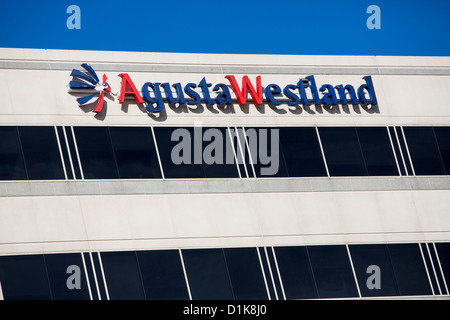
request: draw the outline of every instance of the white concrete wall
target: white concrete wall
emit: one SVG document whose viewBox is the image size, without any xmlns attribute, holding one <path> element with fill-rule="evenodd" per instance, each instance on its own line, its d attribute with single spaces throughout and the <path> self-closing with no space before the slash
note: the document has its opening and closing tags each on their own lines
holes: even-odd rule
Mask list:
<svg viewBox="0 0 450 320">
<path fill-rule="evenodd" d="M 189 194 L 68 196 L 0 197 L 1 218 L 0 231 L 0 254 L 94 250 L 210 247 L 361 243 L 373 243 L 418 241 L 448 241 L 450 237 L 450 190 L 415 191 L 326 192 L 218 194 Z"/>
</svg>

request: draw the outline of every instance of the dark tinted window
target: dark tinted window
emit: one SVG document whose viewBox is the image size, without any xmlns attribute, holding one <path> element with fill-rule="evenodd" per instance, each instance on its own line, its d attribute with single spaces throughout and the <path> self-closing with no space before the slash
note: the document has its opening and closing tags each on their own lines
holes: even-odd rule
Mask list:
<svg viewBox="0 0 450 320">
<path fill-rule="evenodd" d="M 281 146 L 280 128 L 262 127 L 260 128 L 245 128 L 245 130 L 247 141 L 247 145 L 246 154 L 250 154 L 254 169 L 257 177 L 288 177 L 288 172 L 286 168 L 286 163 Z"/>
<path fill-rule="evenodd" d="M 324 127 L 319 129 L 320 136 L 330 176 L 366 176 L 367 172 L 363 158 L 355 127 Z"/>
<path fill-rule="evenodd" d="M 205 176 L 201 162 L 196 164 L 194 162 L 194 147 L 193 128 L 180 128 L 156 127 L 154 129 L 164 174 L 166 178 L 201 178 Z M 172 158 L 172 150 L 177 157 L 183 159 L 178 162 L 178 158 L 174 162 Z M 201 154 L 200 148 L 196 146 L 195 151 L 197 154 Z M 176 129 L 181 129 L 174 133 L 174 141 L 172 141 L 172 134 Z"/>
<path fill-rule="evenodd" d="M 275 251 L 279 269 L 284 288 L 284 291 L 287 299 L 303 299 L 318 298 L 317 290 L 316 291 L 309 259 L 306 251 L 306 247 L 276 247 Z"/>
<path fill-rule="evenodd" d="M 398 171 L 386 127 L 358 127 L 357 132 L 365 163 L 369 176 L 385 176 L 398 175 Z"/>
<path fill-rule="evenodd" d="M 279 128 L 280 141 L 282 150 L 288 173 L 290 177 L 326 176 L 327 175 L 315 128 L 313 127 L 289 127 L 285 128 Z"/>
<path fill-rule="evenodd" d="M 157 127 L 154 129 L 163 168 L 164 174 L 166 178 L 234 178 L 239 177 L 232 147 L 225 128 L 192 127 L 180 128 Z M 227 154 L 231 156 L 232 162 L 227 164 Z"/>
<path fill-rule="evenodd" d="M 124 179 L 131 178 L 162 178 L 161 174 L 154 143 L 151 128 L 141 127 L 109 127 L 114 152 L 117 163 L 120 178 Z"/>
<path fill-rule="evenodd" d="M 52 298 L 51 296 L 43 255 L 25 255 L 21 256 L 4 256 L 0 257 L 0 279 L 3 295 L 6 300 L 47 300 Z"/>
<path fill-rule="evenodd" d="M 392 264 L 399 289 L 400 295 L 427 295 L 432 294 L 431 288 L 425 268 L 423 259 L 418 244 L 388 244 L 389 253 L 391 258 Z"/>
<path fill-rule="evenodd" d="M 201 300 L 218 299 L 233 299 L 233 296 L 228 273 L 222 249 L 190 249 L 188 250 L 183 250 L 182 253 L 190 288 L 193 299 Z"/>
<path fill-rule="evenodd" d="M 79 154 L 84 176 L 87 179 L 115 179 L 119 178 L 118 172 L 111 143 L 109 131 L 107 127 L 74 127 L 75 136 Z"/>
<path fill-rule="evenodd" d="M 450 243 L 435 243 L 439 259 L 445 279 L 446 279 L 447 284 L 448 288 L 450 284 Z M 445 292 L 444 288 L 441 288 L 443 292 Z"/>
<path fill-rule="evenodd" d="M 445 174 L 436 139 L 434 132 L 432 127 L 403 127 L 404 131 L 414 169 L 416 175 L 440 175 Z"/>
<path fill-rule="evenodd" d="M 226 248 L 224 250 L 235 299 L 240 300 L 261 300 L 268 299 L 266 287 L 262 273 L 261 266 L 256 248 Z"/>
<path fill-rule="evenodd" d="M 22 180 L 27 179 L 25 168 L 24 161 L 19 139 L 17 127 L 13 126 L 8 126 L 4 127 L 0 127 L 0 180 Z"/>
<path fill-rule="evenodd" d="M 444 163 L 444 167 L 447 175 L 450 175 L 450 127 L 435 127 L 434 129 L 438 144 L 438 145 L 443 163 Z"/>
<path fill-rule="evenodd" d="M 146 295 L 146 298 L 150 300 L 158 300 L 179 299 L 188 300 L 189 298 L 184 275 L 178 250 L 156 250 L 154 251 L 138 251 L 137 254 L 143 282 Z"/>
<path fill-rule="evenodd" d="M 57 143 L 55 131 L 54 127 L 32 127 L 34 126 L 25 127 L 19 127 L 19 132 L 28 175 L 28 178 L 32 180 L 49 179 L 65 179 L 59 148 Z"/>
<path fill-rule="evenodd" d="M 44 257 L 47 269 L 49 281 L 51 288 L 53 300 L 89 300 L 90 298 L 85 274 L 82 259 L 80 253 L 71 253 L 69 254 L 46 254 Z M 79 281 L 80 288 L 75 288 L 69 289 L 67 282 L 71 285 L 77 285 L 78 280 L 76 278 L 78 274 L 80 276 Z M 71 266 L 77 266 L 77 270 L 68 267 Z"/>
<path fill-rule="evenodd" d="M 399 295 L 398 290 L 388 251 L 386 245 L 382 244 L 378 245 L 350 245 L 349 247 L 360 290 L 362 296 L 386 296 Z M 372 266 L 376 266 L 378 270 L 370 268 Z M 378 287 L 378 278 L 380 282 Z"/>
<path fill-rule="evenodd" d="M 346 247 L 342 245 L 334 245 L 330 246 L 311 246 L 307 247 L 314 276 L 320 299 L 321 298 L 354 297 L 358 296 L 356 286 L 347 253 Z"/>
<path fill-rule="evenodd" d="M 129 300 L 127 299 L 140 300 L 145 299 L 140 272 L 135 252 L 103 252 L 101 255 L 106 281 L 110 299 L 114 300 Z"/>
<path fill-rule="evenodd" d="M 206 178 L 238 178 L 239 176 L 234 156 L 233 149 L 227 128 L 214 128 L 206 127 L 203 128 L 204 140 L 202 145 L 203 151 L 203 169 Z M 231 160 L 227 162 L 227 156 Z"/>
</svg>

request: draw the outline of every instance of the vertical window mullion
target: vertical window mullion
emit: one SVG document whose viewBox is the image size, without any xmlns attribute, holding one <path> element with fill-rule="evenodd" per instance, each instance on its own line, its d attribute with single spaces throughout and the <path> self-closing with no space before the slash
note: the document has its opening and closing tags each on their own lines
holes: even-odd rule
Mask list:
<svg viewBox="0 0 450 320">
<path fill-rule="evenodd" d="M 400 130 L 402 135 L 403 142 L 404 140 L 405 147 L 407 154 L 408 158 L 411 168 L 413 176 L 416 176 L 412 160 L 410 154 L 408 144 L 403 130 L 403 126 L 400 126 Z"/>
<path fill-rule="evenodd" d="M 422 247 L 420 243 L 418 243 L 418 244 L 422 258 L 425 269 L 428 279 L 429 283 L 433 296 L 436 295 L 431 278 L 425 258 L 424 253 L 422 249 Z"/>
<path fill-rule="evenodd" d="M 394 126 L 394 132 L 399 149 L 399 152 L 401 156 L 403 165 L 405 169 L 406 176 L 409 176 L 408 168 L 406 164 L 405 157 L 402 150 L 402 146 L 400 142 L 400 139 L 397 132 L 396 128 Z"/>
<path fill-rule="evenodd" d="M 236 134 L 237 147 L 239 152 L 240 152 L 246 177 L 247 178 L 251 177 L 250 176 L 248 172 L 248 171 L 245 159 L 245 155 L 244 150 L 246 150 L 247 149 L 243 149 L 242 144 L 240 140 L 239 133 L 239 129 L 236 127 L 234 127 Z M 244 132 L 243 136 L 245 140 L 245 131 L 243 131 Z M 256 177 L 256 175 L 253 176 Z M 249 158 L 250 160 L 250 157 Z M 253 166 L 252 167 L 253 169 Z"/>
<path fill-rule="evenodd" d="M 76 137 L 73 127 L 74 126 L 70 126 L 70 129 L 72 134 L 75 151 L 76 152 L 76 156 L 80 170 L 81 178 L 83 180 L 85 180 L 82 165 L 80 159 L 78 148 L 77 144 Z"/>
<path fill-rule="evenodd" d="M 362 297 L 361 292 L 360 290 L 358 281 L 352 259 L 348 244 L 345 244 L 348 256 L 350 263 L 351 268 L 355 282 L 359 297 L 361 298 Z"/>
<path fill-rule="evenodd" d="M 400 167 L 399 160 L 397 157 L 396 151 L 394 145 L 391 134 L 389 128 L 390 127 L 386 127 L 386 128 L 391 145 L 392 150 L 395 160 L 396 163 L 399 176 L 403 176 L 402 175 Z"/>
<path fill-rule="evenodd" d="M 62 147 L 61 144 L 59 137 L 58 131 L 57 130 L 57 126 L 54 126 L 54 129 L 57 142 L 58 148 L 60 155 L 61 162 L 65 178 L 65 180 L 68 180 L 68 176 L 64 160 Z"/>
<path fill-rule="evenodd" d="M 188 278 L 187 274 L 183 257 L 181 249 L 180 248 L 178 249 L 179 253 L 181 262 L 184 275 L 186 283 L 187 291 L 188 291 L 189 299 L 192 300 L 192 296 L 191 292 Z"/>
<path fill-rule="evenodd" d="M 243 134 L 244 144 L 244 148 L 247 150 L 249 158 L 250 165 L 253 173 L 254 178 L 257 178 L 256 172 L 254 167 L 254 163 L 251 152 L 246 134 L 245 127 L 243 126 L 241 127 Z M 245 157 L 244 159 L 244 166 L 245 164 Z M 259 142 L 259 136 L 258 138 L 258 144 Z M 242 154 L 245 155 L 245 154 L 246 153 Z"/>
<path fill-rule="evenodd" d="M 440 272 L 442 276 L 443 282 L 446 290 L 446 294 L 448 295 L 450 294 L 449 291 L 447 283 L 445 277 L 440 260 L 439 256 L 438 251 L 434 242 L 433 243 L 433 247 L 436 257 L 439 267 Z"/>
<path fill-rule="evenodd" d="M 260 253 L 258 249 L 258 247 L 255 247 L 256 252 L 257 250 L 257 254 L 259 261 L 263 278 L 266 289 L 267 295 L 269 300 L 272 300 L 269 289 L 267 281 L 264 270 L 263 265 L 262 259 Z"/>
<path fill-rule="evenodd" d="M 89 276 L 86 263 L 83 252 L 80 252 L 83 264 L 83 268 L 86 276 L 88 290 L 90 298 L 90 300 L 93 300 L 93 297 L 91 289 Z"/>
<path fill-rule="evenodd" d="M 101 257 L 100 252 L 97 252 L 100 268 L 104 285 L 106 296 L 107 300 L 110 300 L 109 293 L 106 280 Z"/>
<path fill-rule="evenodd" d="M 319 131 L 317 126 L 315 126 L 315 128 L 319 144 L 320 148 L 324 163 L 327 175 L 327 177 L 330 177 L 330 175 L 327 163 L 326 158 L 322 144 Z"/>
<path fill-rule="evenodd" d="M 161 172 L 162 179 L 165 180 L 165 177 L 162 163 L 159 151 L 158 144 L 156 138 L 156 137 L 153 126 L 151 126 L 151 130 L 153 139 L 156 152 L 159 165 Z"/>
<path fill-rule="evenodd" d="M 234 140 L 232 137 L 230 127 L 226 127 L 227 137 L 228 137 L 231 144 L 231 148 L 233 152 L 234 159 L 238 173 L 240 179 L 242 179 L 242 175 L 240 170 L 237 156 L 235 147 L 234 146 Z M 225 146 L 226 150 L 228 151 L 226 144 Z M 225 137 L 225 144 L 227 139 Z M 225 155 L 226 157 L 226 152 Z"/>
<path fill-rule="evenodd" d="M 275 251 L 273 246 L 271 246 L 271 248 L 277 273 L 280 284 L 281 289 L 284 301 L 285 300 L 287 300 L 286 297 L 286 296 L 283 283 L 282 280 L 281 274 L 279 268 L 277 259 Z"/>
</svg>

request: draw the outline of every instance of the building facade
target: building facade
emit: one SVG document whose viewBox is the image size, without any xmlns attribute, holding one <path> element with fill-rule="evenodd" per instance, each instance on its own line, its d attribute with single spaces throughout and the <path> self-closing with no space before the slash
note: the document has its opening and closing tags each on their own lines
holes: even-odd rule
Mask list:
<svg viewBox="0 0 450 320">
<path fill-rule="evenodd" d="M 128 299 L 239 300 L 410 298 L 449 299 L 450 275 L 450 57 L 228 55 L 82 51 L 1 48 L 0 53 L 0 289 L 0 299 Z"/>
</svg>

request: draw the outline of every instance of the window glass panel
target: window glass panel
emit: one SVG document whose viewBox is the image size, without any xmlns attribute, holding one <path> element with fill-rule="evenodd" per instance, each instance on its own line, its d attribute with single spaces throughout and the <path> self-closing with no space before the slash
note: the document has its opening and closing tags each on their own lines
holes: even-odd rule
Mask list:
<svg viewBox="0 0 450 320">
<path fill-rule="evenodd" d="M 150 300 L 170 300 L 174 299 L 189 300 L 188 290 L 187 292 L 186 282 L 178 250 L 156 250 L 152 251 L 137 251 L 138 260 L 142 276 L 146 298 Z"/>
<path fill-rule="evenodd" d="M 236 164 L 236 160 L 234 157 L 233 149 L 227 128 L 223 127 L 203 127 L 204 140 L 202 145 L 203 155 L 203 170 L 206 178 L 238 178 L 239 176 Z"/>
<path fill-rule="evenodd" d="M 288 173 L 286 168 L 286 164 L 281 146 L 281 141 L 279 128 L 265 127 L 257 127 L 253 128 L 245 128 L 246 137 L 248 146 L 245 150 L 246 154 L 250 154 L 253 164 L 256 176 L 259 177 L 287 177 Z"/>
<path fill-rule="evenodd" d="M 62 165 L 60 152 L 58 146 L 54 127 L 48 126 L 44 127 L 24 126 L 18 128 L 27 170 L 28 176 L 30 180 L 53 179 L 65 179 L 64 173 Z"/>
<path fill-rule="evenodd" d="M 162 178 L 152 135 L 151 128 L 147 127 L 109 127 L 113 148 L 119 172 L 120 178 L 124 179 L 131 178 Z"/>
<path fill-rule="evenodd" d="M 440 152 L 442 160 L 443 161 L 445 170 L 447 175 L 450 175 L 450 127 L 434 127 L 434 131 L 436 136 Z"/>
<path fill-rule="evenodd" d="M 367 176 L 367 171 L 364 162 L 356 131 L 354 127 L 321 127 L 319 130 L 321 140 L 328 168 L 331 176 Z"/>
<path fill-rule="evenodd" d="M 418 244 L 414 243 L 409 244 L 388 244 L 388 248 L 392 263 L 400 294 L 401 295 L 427 295 L 432 294 L 431 288 L 425 268 L 424 263 Z"/>
<path fill-rule="evenodd" d="M 224 251 L 232 286 L 235 299 L 240 300 L 264 300 L 268 299 L 267 290 L 262 273 L 260 261 L 257 253 L 256 248 L 226 248 Z"/>
<path fill-rule="evenodd" d="M 289 177 L 302 177 L 323 176 L 327 175 L 322 154 L 320 148 L 315 128 L 313 127 L 284 127 L 279 128 L 280 138 L 280 142 L 282 150 Z"/>
<path fill-rule="evenodd" d="M 194 164 L 194 144 L 193 140 L 194 134 L 194 128 L 155 127 L 154 129 L 164 174 L 166 178 L 201 178 L 205 177 L 202 164 Z M 172 150 L 174 150 L 174 155 L 176 158 L 172 159 Z M 198 147 L 195 152 L 200 152 Z M 172 137 L 173 133 L 174 141 L 171 141 Z"/>
<path fill-rule="evenodd" d="M 20 256 L 0 256 L 0 279 L 3 295 L 5 300 L 47 300 L 51 299 L 51 296 L 43 255 L 24 255 Z"/>
<path fill-rule="evenodd" d="M 450 290 L 450 243 L 435 243 L 439 259 L 442 269 L 447 285 L 447 286 Z M 441 291 L 446 292 L 445 291 L 444 287 L 441 287 Z"/>
<path fill-rule="evenodd" d="M 49 281 L 52 293 L 53 300 L 89 300 L 90 298 L 82 259 L 80 253 L 71 253 L 69 254 L 46 254 L 44 257 L 47 269 Z M 68 280 L 71 285 L 77 284 L 76 275 L 79 275 L 79 288 L 74 288 L 70 289 L 67 284 Z M 76 266 L 80 272 L 67 268 L 70 266 Z M 72 276 L 72 279 L 68 279 Z"/>
<path fill-rule="evenodd" d="M 285 294 L 287 299 L 305 299 L 318 298 L 314 283 L 310 264 L 306 250 L 306 247 L 276 247 L 275 250 L 278 266 L 283 284 Z"/>
<path fill-rule="evenodd" d="M 19 139 L 17 127 L 13 126 L 6 126 L 4 127 L 0 127 L 0 180 L 22 180 L 27 179 L 27 175 L 25 169 L 24 161 Z"/>
<path fill-rule="evenodd" d="M 348 254 L 345 246 L 341 245 L 334 245 L 330 246 L 308 246 L 307 249 L 313 271 L 314 277 L 320 298 L 333 298 L 354 297 L 358 296 L 353 274 L 348 257 Z"/>
<path fill-rule="evenodd" d="M 192 127 L 177 128 L 161 127 L 154 128 L 164 173 L 166 178 L 239 178 L 236 163 L 226 128 Z M 227 161 L 227 152 L 232 160 Z"/>
<path fill-rule="evenodd" d="M 101 257 L 110 300 L 141 300 L 145 299 L 141 276 L 135 252 L 131 251 L 127 252 L 105 252 L 101 253 Z"/>
<path fill-rule="evenodd" d="M 228 273 L 222 249 L 188 249 L 186 250 L 182 250 L 183 257 L 192 297 L 195 300 L 211 300 L 234 299 L 231 287 Z"/>
<path fill-rule="evenodd" d="M 441 175 L 445 174 L 439 151 L 433 129 L 432 127 L 403 127 L 410 155 L 414 166 L 415 175 Z"/>
<path fill-rule="evenodd" d="M 398 290 L 388 251 L 386 245 L 382 244 L 378 245 L 350 245 L 349 247 L 354 267 L 362 296 L 386 296 L 399 295 Z M 375 266 L 380 271 L 370 269 L 369 266 Z M 377 280 L 379 278 L 379 286 L 374 287 L 374 283 L 378 285 Z M 369 277 L 373 277 L 370 280 Z"/>
<path fill-rule="evenodd" d="M 398 175 L 398 171 L 386 127 L 360 127 L 356 128 L 362 151 L 365 163 L 369 176 L 387 176 Z"/>
<path fill-rule="evenodd" d="M 108 127 L 74 127 L 76 141 L 84 176 L 87 179 L 115 179 L 119 178 L 118 172 L 113 152 Z"/>
</svg>

